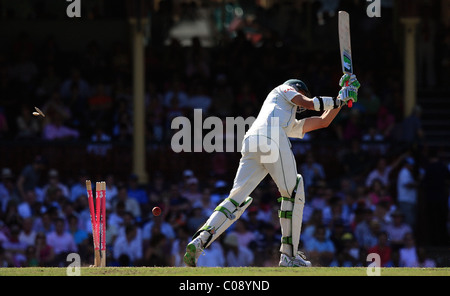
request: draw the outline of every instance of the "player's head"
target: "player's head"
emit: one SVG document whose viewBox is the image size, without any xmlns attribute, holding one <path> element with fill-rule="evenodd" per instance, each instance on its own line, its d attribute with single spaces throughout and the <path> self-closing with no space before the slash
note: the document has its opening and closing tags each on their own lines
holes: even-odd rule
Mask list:
<svg viewBox="0 0 450 296">
<path fill-rule="evenodd" d="M 311 95 L 305 83 L 302 81 L 298 79 L 290 79 L 285 82 L 282 84 L 288 85 L 292 87 L 297 91 L 307 96 L 308 97 L 312 96 Z"/>
</svg>

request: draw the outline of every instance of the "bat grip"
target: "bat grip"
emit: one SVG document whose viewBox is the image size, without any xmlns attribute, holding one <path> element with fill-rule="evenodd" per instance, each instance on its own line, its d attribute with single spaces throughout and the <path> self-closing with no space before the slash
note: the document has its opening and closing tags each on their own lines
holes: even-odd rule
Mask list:
<svg viewBox="0 0 450 296">
<path fill-rule="evenodd" d="M 352 108 L 353 102 L 352 100 L 349 100 L 347 105 L 348 105 L 349 108 Z M 349 84 L 349 83 L 347 80 L 345 84 L 346 84 L 347 87 Z"/>
</svg>

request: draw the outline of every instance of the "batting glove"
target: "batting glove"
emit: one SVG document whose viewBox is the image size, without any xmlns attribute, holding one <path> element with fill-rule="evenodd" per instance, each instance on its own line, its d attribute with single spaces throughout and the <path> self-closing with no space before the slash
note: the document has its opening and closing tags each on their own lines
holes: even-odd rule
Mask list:
<svg viewBox="0 0 450 296">
<path fill-rule="evenodd" d="M 342 87 L 340 91 L 339 92 L 339 96 L 338 94 L 339 99 L 346 103 L 350 100 L 354 101 L 352 102 L 357 102 L 357 100 L 358 88 L 355 87 L 350 85 L 348 86 Z"/>
<path fill-rule="evenodd" d="M 356 88 L 357 89 L 359 89 L 360 85 L 359 81 L 357 79 L 355 74 L 343 74 L 339 82 L 339 86 L 343 87 L 347 85 L 346 84 L 348 81 L 348 86 L 352 86 Z"/>
</svg>

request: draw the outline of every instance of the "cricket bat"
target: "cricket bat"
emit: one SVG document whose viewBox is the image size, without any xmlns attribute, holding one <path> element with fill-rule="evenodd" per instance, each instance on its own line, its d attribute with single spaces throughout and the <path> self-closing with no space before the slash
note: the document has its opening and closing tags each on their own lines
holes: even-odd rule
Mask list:
<svg viewBox="0 0 450 296">
<path fill-rule="evenodd" d="M 351 49 L 350 26 L 349 19 L 349 14 L 344 11 L 339 11 L 338 16 L 338 31 L 339 37 L 340 53 L 342 69 L 343 73 L 351 75 L 353 72 L 352 56 Z M 348 107 L 352 107 L 353 100 L 348 100 Z M 348 82 L 345 84 L 348 85 Z"/>
</svg>

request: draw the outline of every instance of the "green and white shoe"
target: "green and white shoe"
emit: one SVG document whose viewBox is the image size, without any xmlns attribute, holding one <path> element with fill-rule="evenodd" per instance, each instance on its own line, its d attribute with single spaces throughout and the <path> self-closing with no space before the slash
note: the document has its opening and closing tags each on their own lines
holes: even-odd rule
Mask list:
<svg viewBox="0 0 450 296">
<path fill-rule="evenodd" d="M 281 254 L 279 265 L 281 267 L 309 267 L 311 266 L 311 262 L 306 260 L 306 257 L 304 253 L 299 251 L 296 255 L 295 257 L 291 257 L 286 255 L 287 254 Z"/>
<path fill-rule="evenodd" d="M 199 237 L 197 237 L 187 245 L 186 250 L 186 252 L 183 259 L 184 259 L 185 264 L 190 267 L 196 267 L 199 256 L 203 253 L 203 250 L 202 243 Z"/>
</svg>

